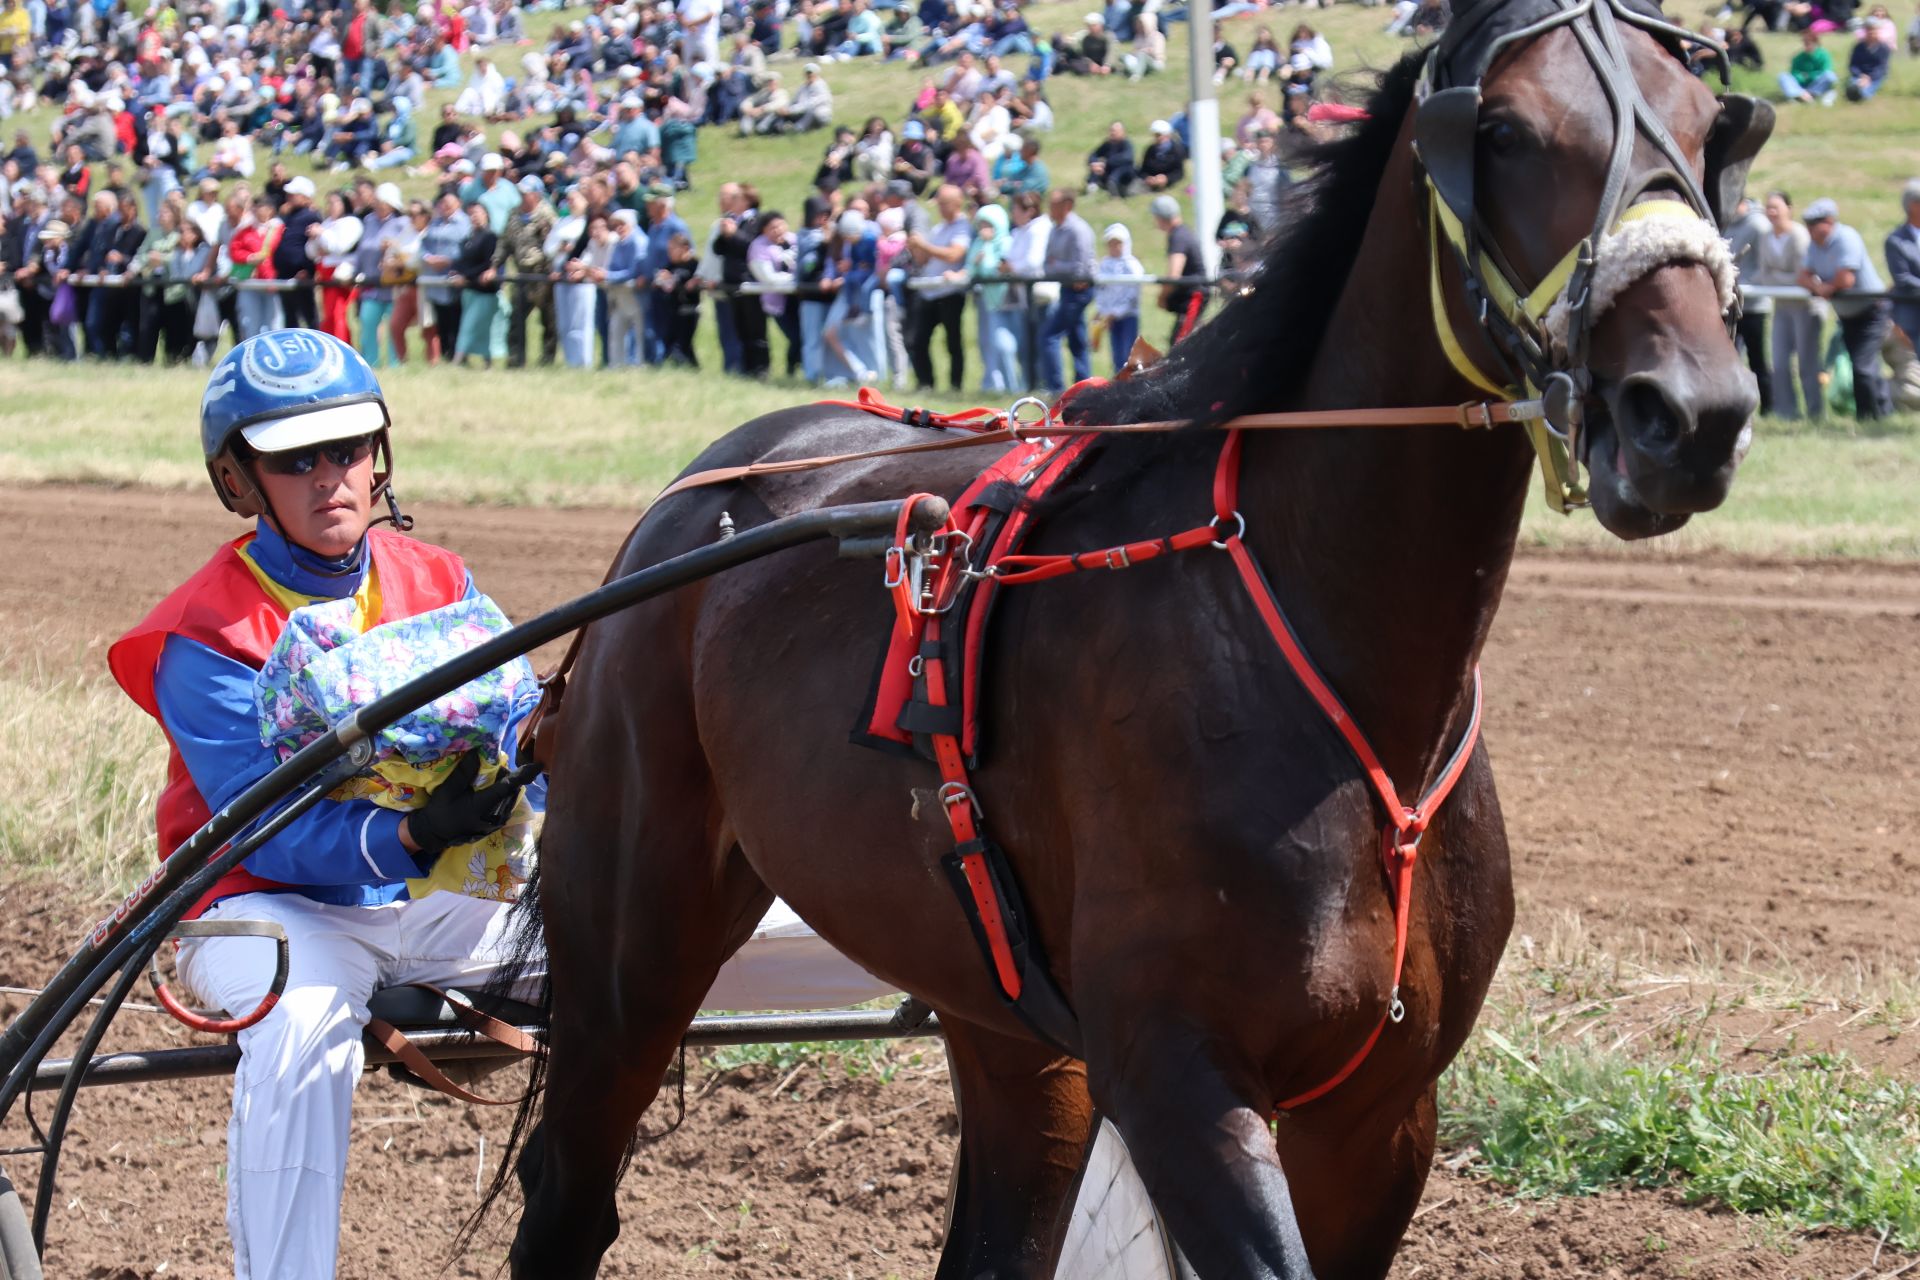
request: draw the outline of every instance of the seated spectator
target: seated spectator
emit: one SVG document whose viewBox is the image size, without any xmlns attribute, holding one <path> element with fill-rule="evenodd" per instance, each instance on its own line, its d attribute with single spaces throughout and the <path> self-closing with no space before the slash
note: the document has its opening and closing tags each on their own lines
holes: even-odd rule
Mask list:
<svg viewBox="0 0 1920 1280">
<path fill-rule="evenodd" d="M 819 64 L 809 62 L 803 69 L 803 84 L 793 96 L 789 105 L 777 114 L 783 130 L 793 132 L 802 132 L 825 127 L 832 123 L 833 103 L 831 91 L 821 74 Z"/>
<path fill-rule="evenodd" d="M 999 58 L 1015 55 L 1031 55 L 1034 51 L 1032 33 L 1017 4 L 1006 2 L 1001 4 L 995 15 L 986 25 L 985 34 L 990 55 Z"/>
<path fill-rule="evenodd" d="M 364 152 L 375 144 L 378 134 L 371 101 L 363 96 L 352 100 L 347 110 L 332 128 L 323 151 L 323 158 L 332 162 L 332 172 L 340 173 L 358 165 Z"/>
<path fill-rule="evenodd" d="M 1264 82 L 1280 74 L 1281 68 L 1281 51 L 1270 27 L 1263 25 L 1258 28 L 1242 74 L 1244 78 L 1257 82 Z"/>
<path fill-rule="evenodd" d="M 1125 197 L 1130 191 L 1136 176 L 1131 144 L 1127 138 L 1124 124 L 1117 120 L 1111 123 L 1106 137 L 1089 155 L 1086 187 L 1090 192 L 1099 187 L 1116 197 Z"/>
<path fill-rule="evenodd" d="M 1262 131 L 1278 131 L 1282 126 L 1281 117 L 1268 106 L 1265 95 L 1257 90 L 1247 96 L 1248 109 L 1235 125 L 1234 139 L 1242 147 L 1251 149 L 1256 134 Z"/>
<path fill-rule="evenodd" d="M 1149 128 L 1153 138 L 1142 152 L 1138 168 L 1138 177 L 1150 191 L 1160 192 L 1178 186 L 1184 179 L 1187 154 L 1168 121 L 1154 120 Z"/>
<path fill-rule="evenodd" d="M 1054 115 L 1050 104 L 1047 100 L 1042 82 L 1032 78 L 1022 85 L 1019 97 L 1008 106 L 1015 123 L 1015 127 L 1024 133 L 1051 132 L 1054 126 Z"/>
<path fill-rule="evenodd" d="M 915 195 L 923 193 L 941 166 L 934 147 L 928 142 L 926 126 L 920 120 L 909 120 L 903 125 L 900 145 L 892 165 L 893 178 L 905 181 L 911 185 L 911 193 Z"/>
<path fill-rule="evenodd" d="M 1838 81 L 1830 56 L 1821 44 L 1819 34 L 1810 30 L 1803 33 L 1801 51 L 1794 56 L 1788 70 L 1778 77 L 1781 91 L 1789 103 L 1809 104 L 1818 99 L 1823 106 L 1831 106 L 1835 97 Z"/>
<path fill-rule="evenodd" d="M 1870 100 L 1880 89 L 1890 69 L 1892 48 L 1880 23 L 1868 22 L 1863 27 L 1849 57 L 1845 94 L 1849 101 L 1862 102 Z"/>
<path fill-rule="evenodd" d="M 1003 91 L 986 91 L 977 98 L 966 131 L 976 149 L 982 154 L 989 165 L 994 164 L 1013 139 L 1013 124 L 1011 114 L 1003 100 Z"/>
<path fill-rule="evenodd" d="M 828 57 L 844 60 L 866 56 L 879 56 L 885 52 L 885 32 L 881 21 L 864 0 L 851 0 L 845 27 L 845 38 Z"/>
<path fill-rule="evenodd" d="M 888 181 L 893 175 L 893 161 L 895 153 L 895 140 L 884 119 L 878 116 L 868 118 L 863 131 L 854 144 L 852 160 L 853 179 L 862 184 Z"/>
<path fill-rule="evenodd" d="M 776 70 L 769 70 L 762 74 L 755 92 L 742 103 L 738 110 L 739 131 L 742 136 L 773 134 L 780 128 L 784 113 L 791 107 L 791 98 L 780 85 L 781 74 Z"/>
<path fill-rule="evenodd" d="M 855 135 L 850 127 L 840 126 L 835 129 L 833 139 L 829 144 L 814 175 L 813 184 L 815 188 L 835 188 L 851 183 L 854 179 Z"/>
<path fill-rule="evenodd" d="M 1056 37 L 1056 48 L 1061 68 L 1071 74 L 1101 76 L 1113 74 L 1116 62 L 1113 40 L 1107 31 L 1104 17 L 1097 13 L 1087 13 L 1084 30 L 1077 38 Z"/>
<path fill-rule="evenodd" d="M 994 164 L 992 174 L 993 185 L 1000 197 L 1009 199 L 1022 193 L 1044 194 L 1051 186 L 1048 168 L 1040 159 L 1041 144 L 1037 138 L 1029 136 L 1021 139 L 1018 149 L 1009 147 Z"/>
<path fill-rule="evenodd" d="M 1226 38 L 1224 32 L 1217 31 L 1213 49 L 1213 61 L 1214 65 L 1213 80 L 1216 85 L 1222 84 L 1229 76 L 1234 74 L 1240 65 L 1240 53 Z M 1410 4 L 1412 0 L 1401 0 L 1401 2 Z"/>
<path fill-rule="evenodd" d="M 493 118 L 500 112 L 506 96 L 506 84 L 504 78 L 487 57 L 483 56 L 475 58 L 474 69 L 466 86 L 455 100 L 454 110 L 457 115 Z"/>
<path fill-rule="evenodd" d="M 943 166 L 943 177 L 945 182 L 959 189 L 969 202 L 977 202 L 987 197 L 991 187 L 990 173 L 984 154 L 974 145 L 971 134 L 963 132 L 956 137 Z"/>
</svg>

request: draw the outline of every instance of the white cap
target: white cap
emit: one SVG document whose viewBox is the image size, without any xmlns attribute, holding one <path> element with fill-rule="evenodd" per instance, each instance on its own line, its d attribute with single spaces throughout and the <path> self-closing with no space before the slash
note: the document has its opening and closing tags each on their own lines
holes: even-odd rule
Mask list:
<svg viewBox="0 0 1920 1280">
<path fill-rule="evenodd" d="M 241 434 L 248 446 L 256 452 L 266 454 L 296 450 L 331 441 L 357 438 L 379 431 L 386 426 L 386 413 L 376 401 L 333 406 L 284 418 L 256 422 L 243 428 Z"/>
<path fill-rule="evenodd" d="M 375 190 L 375 198 L 377 202 L 397 210 L 403 208 L 405 204 L 404 198 L 399 187 L 394 182 L 380 183 Z"/>
<path fill-rule="evenodd" d="M 1130 249 L 1131 246 L 1131 233 L 1128 227 L 1121 223 L 1115 222 L 1106 228 L 1102 238 L 1103 242 L 1118 240 Z"/>
<path fill-rule="evenodd" d="M 473 174 L 475 170 L 473 161 L 463 158 L 456 161 L 451 165 L 450 170 L 453 174 L 464 176 Z"/>
<path fill-rule="evenodd" d="M 1172 133 L 1172 125 L 1164 119 L 1155 119 L 1149 126 L 1150 132 L 1155 135 L 1166 135 Z"/>
<path fill-rule="evenodd" d="M 613 213 L 613 220 L 629 227 L 637 227 L 639 219 L 638 213 L 634 210 L 626 208 L 620 208 Z"/>
<path fill-rule="evenodd" d="M 621 96 L 618 106 L 623 109 L 640 109 L 643 105 L 642 99 L 637 95 L 630 92 Z"/>
<path fill-rule="evenodd" d="M 315 185 L 307 176 L 296 176 L 288 182 L 285 189 L 288 194 L 312 198 L 316 193 Z"/>
<path fill-rule="evenodd" d="M 505 160 L 497 153 L 486 153 L 482 158 L 479 167 L 482 172 L 495 172 L 505 169 Z"/>
</svg>

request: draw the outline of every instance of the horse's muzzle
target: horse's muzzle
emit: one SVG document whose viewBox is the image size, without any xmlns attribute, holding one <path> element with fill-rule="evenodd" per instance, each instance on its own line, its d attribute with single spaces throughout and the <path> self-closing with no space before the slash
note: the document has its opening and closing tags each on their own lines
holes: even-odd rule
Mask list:
<svg viewBox="0 0 1920 1280">
<path fill-rule="evenodd" d="M 1691 514 L 1717 508 L 1725 499 L 1752 438 L 1752 418 L 1758 407 L 1757 386 L 1743 368 L 1708 380 L 1697 367 L 1673 373 L 1636 373 L 1605 389 L 1601 398 L 1605 411 L 1590 422 L 1586 437 L 1590 495 L 1596 516 L 1615 535 L 1628 539 L 1652 536 L 1679 528 Z"/>
</svg>

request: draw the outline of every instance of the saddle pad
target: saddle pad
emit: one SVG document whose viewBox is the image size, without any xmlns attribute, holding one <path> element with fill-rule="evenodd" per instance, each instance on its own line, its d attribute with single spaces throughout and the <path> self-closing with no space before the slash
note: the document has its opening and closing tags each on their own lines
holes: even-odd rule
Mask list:
<svg viewBox="0 0 1920 1280">
<path fill-rule="evenodd" d="M 938 635 L 949 683 L 945 708 L 930 706 L 912 666 L 921 646 L 896 620 L 883 653 L 868 703 L 850 738 L 857 744 L 895 752 L 907 750 L 932 758 L 923 738 L 937 726 L 952 729 L 968 757 L 977 764 L 980 734 L 978 709 L 986 628 L 999 584 L 990 577 L 966 579 L 941 619 Z M 1096 440 L 1090 436 L 1077 436 L 1062 444 L 1050 441 L 1019 444 L 1000 456 L 971 482 L 954 504 L 952 522 L 972 540 L 966 552 L 970 567 L 978 573 L 1019 551 L 1037 522 L 1034 504 L 1057 486 L 1079 464 Z"/>
</svg>

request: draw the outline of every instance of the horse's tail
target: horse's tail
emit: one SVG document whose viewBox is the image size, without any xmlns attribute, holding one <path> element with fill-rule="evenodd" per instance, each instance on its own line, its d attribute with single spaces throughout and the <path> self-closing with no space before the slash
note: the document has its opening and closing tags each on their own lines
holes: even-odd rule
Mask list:
<svg viewBox="0 0 1920 1280">
<path fill-rule="evenodd" d="M 544 1091 L 547 1058 L 546 1051 L 552 1007 L 551 983 L 543 975 L 534 1000 L 525 1000 L 524 981 L 528 974 L 545 971 L 545 935 L 540 903 L 540 867 L 538 858 L 511 911 L 511 955 L 488 986 L 488 994 L 521 999 L 539 1010 L 536 1038 L 542 1049 L 530 1057 L 527 1090 L 516 1107 L 513 1122 L 494 1174 L 477 1207 L 462 1224 L 455 1237 L 449 1262 L 469 1249 L 495 1203 L 508 1187 L 518 1159 L 525 1150 L 529 1159 L 538 1159 L 527 1143 L 538 1118 L 539 1101 Z"/>
</svg>

